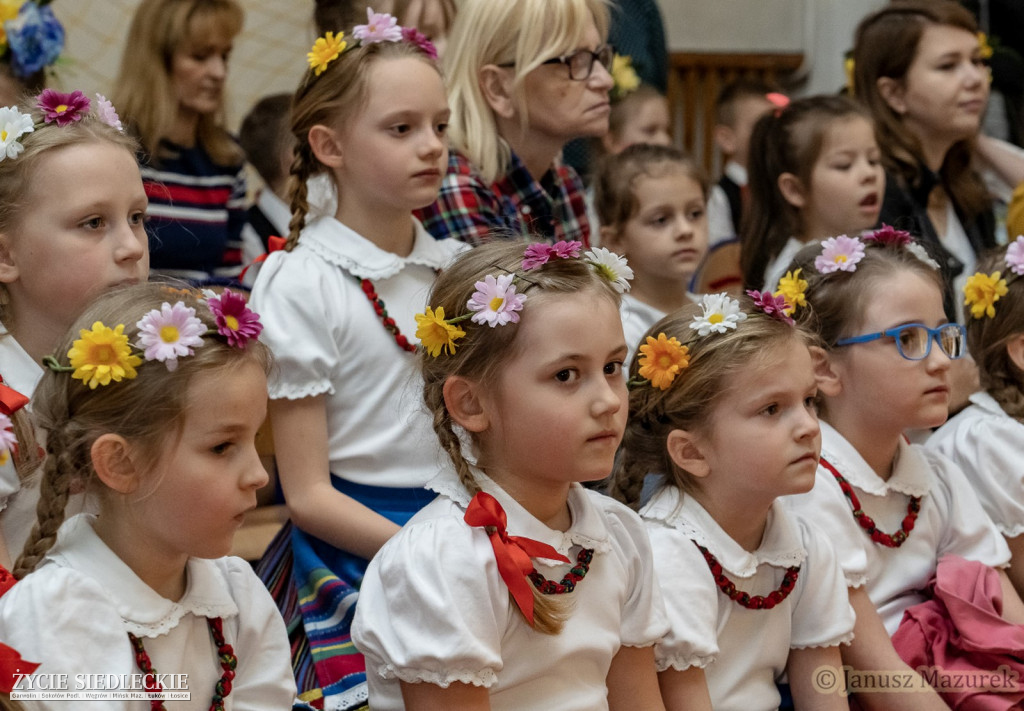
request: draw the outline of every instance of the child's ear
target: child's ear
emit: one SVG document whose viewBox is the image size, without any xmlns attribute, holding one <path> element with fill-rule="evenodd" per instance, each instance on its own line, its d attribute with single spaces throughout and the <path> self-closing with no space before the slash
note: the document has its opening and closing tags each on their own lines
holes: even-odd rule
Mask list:
<svg viewBox="0 0 1024 711">
<path fill-rule="evenodd" d="M 892 77 L 881 77 L 877 79 L 876 84 L 879 94 L 886 103 L 896 114 L 901 115 L 906 112 L 906 107 L 904 87 L 902 82 Z"/>
<path fill-rule="evenodd" d="M 802 182 L 795 174 L 788 172 L 784 172 L 778 176 L 777 184 L 780 192 L 785 200 L 793 206 L 799 209 L 805 206 L 807 198 Z"/>
<path fill-rule="evenodd" d="M 621 230 L 608 225 L 601 225 L 599 230 L 601 245 L 622 256 L 626 256 L 622 250 Z"/>
<path fill-rule="evenodd" d="M 841 381 L 836 371 L 827 351 L 819 346 L 813 346 L 809 348 L 814 372 L 818 387 L 822 394 L 831 397 L 838 395 L 842 389 Z"/>
<path fill-rule="evenodd" d="M 494 113 L 502 118 L 510 120 L 515 116 L 516 109 L 512 85 L 512 73 L 505 68 L 492 64 L 486 64 L 479 70 L 479 85 L 484 98 Z"/>
<path fill-rule="evenodd" d="M 1024 373 L 1024 333 L 1018 333 L 1009 340 L 1006 347 L 1008 356 L 1013 364 Z"/>
<path fill-rule="evenodd" d="M 310 128 L 307 137 L 311 150 L 318 160 L 327 167 L 334 168 L 341 167 L 343 160 L 343 156 L 338 134 L 336 130 L 325 125 L 317 124 Z"/>
<path fill-rule="evenodd" d="M 737 152 L 738 146 L 738 139 L 735 131 L 729 126 L 722 124 L 716 124 L 713 129 L 713 138 L 723 154 L 727 156 L 733 155 Z"/>
<path fill-rule="evenodd" d="M 693 476 L 699 478 L 706 477 L 710 472 L 709 464 L 701 450 L 699 439 L 694 433 L 680 429 L 675 429 L 668 434 L 666 445 L 668 453 L 673 463 Z"/>
<path fill-rule="evenodd" d="M 479 383 L 461 376 L 449 376 L 443 386 L 443 395 L 446 407 L 453 421 L 468 431 L 475 433 L 483 432 L 488 428 L 490 421 Z"/>
<path fill-rule="evenodd" d="M 4 234 L 0 234 L 0 283 L 12 283 L 18 280 L 19 273 L 9 246 L 9 238 Z"/>
<path fill-rule="evenodd" d="M 100 436 L 93 443 L 91 449 L 91 458 L 93 466 L 99 480 L 109 488 L 122 494 L 130 494 L 138 488 L 140 471 L 135 460 L 132 455 L 132 449 L 128 442 L 119 435 L 108 433 Z"/>
</svg>

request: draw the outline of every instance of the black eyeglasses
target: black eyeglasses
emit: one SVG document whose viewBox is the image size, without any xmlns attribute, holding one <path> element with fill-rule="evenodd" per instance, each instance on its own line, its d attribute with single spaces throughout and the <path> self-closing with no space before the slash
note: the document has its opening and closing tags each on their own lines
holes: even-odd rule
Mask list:
<svg viewBox="0 0 1024 711">
<path fill-rule="evenodd" d="M 946 356 L 954 360 L 964 357 L 965 327 L 959 324 L 949 323 L 933 329 L 918 323 L 912 323 L 881 331 L 838 340 L 835 346 L 843 346 L 873 341 L 886 337 L 893 337 L 900 356 L 913 361 L 926 359 L 930 353 L 932 342 L 937 343 Z"/>
<path fill-rule="evenodd" d="M 607 72 L 611 72 L 614 56 L 614 49 L 611 45 L 607 44 L 599 47 L 594 51 L 583 49 L 544 61 L 542 65 L 555 64 L 564 64 L 568 67 L 570 80 L 585 81 L 590 77 L 595 63 L 600 63 Z M 504 68 L 516 66 L 514 62 L 497 65 Z"/>
</svg>

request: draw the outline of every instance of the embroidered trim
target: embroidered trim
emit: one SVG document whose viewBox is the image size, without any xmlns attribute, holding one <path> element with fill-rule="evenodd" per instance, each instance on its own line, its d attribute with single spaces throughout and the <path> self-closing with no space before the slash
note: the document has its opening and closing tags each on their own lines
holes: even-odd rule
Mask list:
<svg viewBox="0 0 1024 711">
<path fill-rule="evenodd" d="M 851 505 L 853 517 L 875 543 L 892 548 L 898 548 L 905 542 L 914 527 L 920 508 L 922 497 L 918 496 L 912 496 L 908 505 L 907 514 L 902 521 L 900 529 L 891 535 L 879 530 L 871 517 L 864 512 L 858 499 L 852 487 L 833 465 L 822 457 L 819 461 L 834 477 Z"/>
</svg>

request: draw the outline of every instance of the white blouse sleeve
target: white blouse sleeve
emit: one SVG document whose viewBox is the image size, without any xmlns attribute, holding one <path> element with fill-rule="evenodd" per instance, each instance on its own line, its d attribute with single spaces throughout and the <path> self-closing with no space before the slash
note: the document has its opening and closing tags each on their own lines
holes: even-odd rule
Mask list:
<svg viewBox="0 0 1024 711">
<path fill-rule="evenodd" d="M 404 528 L 383 547 L 370 564 L 361 588 L 352 631 L 353 641 L 367 659 L 367 673 L 412 683 L 423 681 L 444 687 L 456 681 L 490 688 L 503 666 L 501 644 L 510 616 L 520 614 L 511 607 L 508 590 L 500 577 L 488 536 L 483 529 L 472 529 L 455 516 L 424 520 Z"/>
<path fill-rule="evenodd" d="M 250 306 L 257 312 L 264 327 L 259 339 L 274 353 L 275 366 L 268 380 L 269 397 L 273 399 L 296 399 L 334 392 L 333 373 L 341 357 L 335 333 L 344 320 L 348 303 L 338 284 L 341 278 L 337 269 L 309 252 L 273 252 L 262 267 L 253 286 Z"/>
<path fill-rule="evenodd" d="M 14 465 L 13 456 L 7 455 L 7 461 L 0 465 L 0 516 L 7 506 L 10 498 L 20 490 L 21 485 L 19 476 Z"/>
<path fill-rule="evenodd" d="M 963 470 L 983 507 L 1002 534 L 1009 539 L 1024 534 L 1024 425 L 1012 418 L 999 416 L 983 416 L 973 418 L 960 424 L 953 420 L 936 433 L 926 442 L 926 447 L 944 454 Z"/>
<path fill-rule="evenodd" d="M 229 621 L 236 626 L 236 641 L 234 645 L 239 651 L 236 678 L 231 694 L 235 708 L 272 711 L 290 708 L 296 696 L 296 685 L 291 666 L 291 650 L 283 620 L 270 594 L 247 562 L 237 557 L 226 557 L 216 561 L 224 574 L 239 610 L 238 616 Z"/>
<path fill-rule="evenodd" d="M 793 610 L 790 648 L 825 647 L 852 642 L 855 617 L 844 576 L 829 539 L 821 530 L 805 521 L 797 519 L 797 523 L 807 555 L 801 567 L 798 582 L 793 594 L 796 598 Z"/>
<path fill-rule="evenodd" d="M 624 505 L 602 494 L 593 493 L 592 498 L 600 500 L 608 521 L 609 534 L 612 541 L 614 554 L 619 555 L 624 569 L 629 571 L 627 579 L 631 582 L 629 594 L 622 609 L 621 641 L 624 646 L 644 647 L 653 645 L 661 639 L 668 629 L 668 622 L 659 584 L 656 574 L 650 541 L 644 523 L 636 513 Z"/>
<path fill-rule="evenodd" d="M 690 539 L 677 529 L 652 521 L 647 526 L 669 625 L 668 632 L 655 648 L 656 665 L 659 672 L 670 668 L 681 671 L 691 667 L 705 667 L 716 660 L 719 650 L 717 636 L 718 606 L 719 601 L 718 590 L 702 555 Z"/>
<path fill-rule="evenodd" d="M 946 523 L 937 550 L 937 558 L 953 554 L 994 567 L 1004 567 L 1009 564 L 1010 554 L 1006 541 L 984 510 L 962 470 L 951 461 L 940 453 L 915 446 L 926 459 L 935 474 L 933 492 L 936 498 L 936 504 L 943 509 L 942 520 Z"/>
</svg>

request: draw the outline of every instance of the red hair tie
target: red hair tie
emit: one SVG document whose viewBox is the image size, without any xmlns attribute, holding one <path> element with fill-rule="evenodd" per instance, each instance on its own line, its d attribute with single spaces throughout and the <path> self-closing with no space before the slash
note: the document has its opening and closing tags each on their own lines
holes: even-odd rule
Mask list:
<svg viewBox="0 0 1024 711">
<path fill-rule="evenodd" d="M 507 519 L 504 510 L 493 496 L 484 492 L 479 492 L 474 496 L 467 509 L 464 519 L 469 526 L 486 528 L 493 549 L 499 572 L 518 606 L 532 627 L 534 623 L 534 598 L 527 576 L 534 571 L 532 557 L 550 559 L 568 563 L 569 559 L 559 553 L 550 545 L 527 538 L 508 535 L 506 529 Z"/>
<path fill-rule="evenodd" d="M 271 253 L 284 249 L 287 239 L 283 237 L 273 235 L 268 237 L 268 243 L 267 252 L 258 256 L 239 273 L 238 281 L 241 282 L 250 267 L 260 263 L 264 262 Z"/>
<path fill-rule="evenodd" d="M 28 404 L 29 398 L 6 385 L 0 376 L 0 413 L 9 416 L 13 415 L 16 411 Z"/>
<path fill-rule="evenodd" d="M 770 92 L 765 95 L 765 99 L 775 106 L 774 114 L 777 118 L 790 103 L 790 98 L 784 94 L 776 92 Z"/>
</svg>

